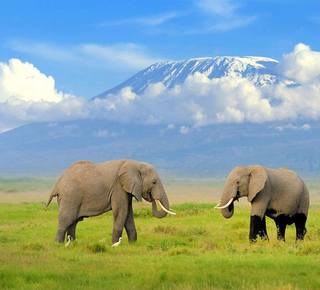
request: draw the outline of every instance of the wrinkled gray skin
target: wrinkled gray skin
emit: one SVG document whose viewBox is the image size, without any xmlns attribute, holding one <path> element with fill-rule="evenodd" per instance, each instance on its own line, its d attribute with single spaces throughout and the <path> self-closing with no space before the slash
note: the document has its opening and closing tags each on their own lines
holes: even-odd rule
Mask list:
<svg viewBox="0 0 320 290">
<path fill-rule="evenodd" d="M 305 223 L 307 218 L 309 205 L 309 193 L 305 184 L 298 174 L 288 168 L 271 169 L 258 165 L 254 165 L 245 167 L 241 166 L 234 168 L 228 176 L 218 207 L 222 207 L 228 203 L 232 197 L 232 203 L 227 207 L 221 210 L 222 215 L 226 218 L 230 218 L 234 212 L 234 201 L 246 196 L 252 207 L 251 214 L 250 232 L 249 237 L 250 241 L 255 241 L 258 234 L 264 239 L 268 239 L 265 221 L 265 215 L 271 218 L 275 221 L 277 228 L 277 236 L 279 240 L 285 240 L 285 229 L 287 224 L 295 223 L 296 229 L 296 239 L 302 241 L 306 232 Z"/>
<path fill-rule="evenodd" d="M 59 208 L 59 221 L 57 234 L 55 240 L 60 243 L 64 242 L 66 233 L 74 240 L 77 223 L 85 217 L 98 216 L 112 209 L 114 222 L 113 226 L 112 243 L 118 242 L 124 227 L 128 236 L 129 242 L 133 242 L 137 240 L 137 234 L 133 217 L 132 202 L 133 196 L 141 202 L 143 197 L 147 201 L 152 202 L 152 208 L 154 216 L 161 218 L 165 217 L 167 213 L 162 210 L 158 211 L 155 201 L 157 198 L 161 202 L 166 209 L 169 209 L 169 202 L 159 176 L 154 167 L 149 164 L 130 160 L 118 160 L 101 163 L 94 163 L 90 161 L 80 161 L 75 163 L 64 172 L 53 188 L 46 206 L 49 205 L 53 197 L 57 196 Z"/>
</svg>

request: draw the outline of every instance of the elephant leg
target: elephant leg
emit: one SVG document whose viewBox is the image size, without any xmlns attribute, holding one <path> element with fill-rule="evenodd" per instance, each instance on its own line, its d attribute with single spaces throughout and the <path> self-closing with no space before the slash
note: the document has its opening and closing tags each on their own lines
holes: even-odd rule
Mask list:
<svg viewBox="0 0 320 290">
<path fill-rule="evenodd" d="M 305 225 L 307 218 L 305 214 L 301 213 L 297 214 L 296 214 L 295 220 L 296 234 L 296 240 L 304 240 L 304 236 L 305 236 L 307 229 L 306 231 Z"/>
<path fill-rule="evenodd" d="M 122 235 L 123 229 L 127 219 L 128 213 L 128 202 L 125 203 L 120 206 L 112 207 L 113 209 L 113 216 L 114 222 L 113 226 L 112 243 L 114 244 L 119 241 L 119 239 Z"/>
<path fill-rule="evenodd" d="M 287 221 L 284 215 L 281 215 L 276 218 L 275 217 L 275 221 L 277 229 L 277 239 L 285 241 L 285 232 L 287 224 Z"/>
<path fill-rule="evenodd" d="M 80 218 L 75 221 L 77 222 L 75 222 L 72 224 L 71 224 L 67 230 L 67 236 L 70 236 L 72 240 L 75 240 L 76 238 L 76 227 L 78 222 L 83 220 L 83 217 Z"/>
<path fill-rule="evenodd" d="M 126 221 L 124 226 L 127 233 L 129 242 L 135 242 L 137 239 L 137 234 L 134 221 L 132 205 L 132 196 L 131 199 L 129 203 L 128 213 Z"/>
<path fill-rule="evenodd" d="M 67 236 L 70 236 L 72 240 L 75 240 L 76 238 L 75 234 L 77 222 L 73 223 L 72 226 L 71 224 L 67 230 Z"/>
<path fill-rule="evenodd" d="M 265 240 L 269 240 L 267 233 L 266 226 L 266 222 L 265 215 L 262 220 L 261 220 L 259 232 L 259 237 L 260 235 L 261 239 Z"/>
<path fill-rule="evenodd" d="M 258 233 L 259 235 L 261 224 L 261 217 L 254 215 L 255 216 L 251 216 L 250 224 L 250 228 L 249 239 L 251 242 L 256 242 L 257 238 Z"/>
<path fill-rule="evenodd" d="M 71 211 L 67 211 L 62 207 L 64 206 L 60 206 L 59 213 L 59 217 L 57 236 L 56 234 L 55 242 L 63 243 L 65 241 L 65 237 L 66 233 L 69 228 L 72 228 L 72 226 L 75 222 L 77 213 L 75 213 Z"/>
</svg>

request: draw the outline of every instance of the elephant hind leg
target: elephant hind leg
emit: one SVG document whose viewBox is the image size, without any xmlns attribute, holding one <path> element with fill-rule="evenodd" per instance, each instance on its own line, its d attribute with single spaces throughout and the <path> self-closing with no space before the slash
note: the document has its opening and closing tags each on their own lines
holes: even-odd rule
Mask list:
<svg viewBox="0 0 320 290">
<path fill-rule="evenodd" d="M 77 212 L 67 211 L 63 210 L 63 209 L 62 205 L 59 210 L 59 221 L 57 234 L 55 240 L 55 242 L 63 243 L 65 241 L 65 237 L 66 233 L 68 230 L 75 235 L 75 229 L 77 221 Z"/>
<path fill-rule="evenodd" d="M 305 236 L 307 230 L 306 230 L 305 226 L 307 218 L 305 214 L 301 213 L 297 214 L 296 214 L 295 218 L 296 236 L 296 240 L 304 240 L 304 236 Z"/>
<path fill-rule="evenodd" d="M 275 221 L 277 229 L 277 239 L 285 241 L 285 234 L 287 223 L 287 217 L 284 215 L 279 215 L 279 216 L 275 218 Z"/>
<path fill-rule="evenodd" d="M 259 232 L 259 237 L 260 235 L 261 239 L 265 240 L 269 240 L 267 233 L 266 224 L 266 222 L 265 215 L 262 220 L 261 220 Z"/>
<path fill-rule="evenodd" d="M 83 220 L 83 217 L 80 218 L 79 218 L 72 224 L 71 224 L 67 230 L 67 236 L 70 236 L 72 240 L 75 240 L 76 238 L 76 227 L 78 222 Z"/>
<path fill-rule="evenodd" d="M 76 234 L 75 236 L 77 222 L 73 223 L 72 226 L 71 224 L 67 230 L 67 236 L 70 236 L 72 240 L 75 240 L 76 238 Z"/>
</svg>

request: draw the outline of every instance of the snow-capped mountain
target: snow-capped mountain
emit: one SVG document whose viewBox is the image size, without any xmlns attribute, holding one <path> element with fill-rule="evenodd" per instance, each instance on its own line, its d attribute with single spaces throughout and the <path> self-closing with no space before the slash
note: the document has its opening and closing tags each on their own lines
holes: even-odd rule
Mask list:
<svg viewBox="0 0 320 290">
<path fill-rule="evenodd" d="M 283 82 L 289 85 L 294 83 L 293 81 L 282 77 L 277 74 L 277 69 L 278 61 L 270 58 L 262 57 L 251 57 L 218 57 L 196 58 L 179 61 L 169 61 L 156 63 L 141 71 L 119 85 L 95 97 L 96 98 L 104 98 L 110 94 L 116 94 L 126 87 L 131 87 L 133 92 L 139 95 L 143 94 L 148 85 L 161 82 L 168 88 L 173 88 L 174 86 L 183 84 L 188 76 L 192 75 L 196 72 L 206 75 L 209 79 L 220 78 L 225 76 L 246 78 L 252 81 L 259 86 L 271 85 L 276 83 Z"/>
<path fill-rule="evenodd" d="M 285 107 L 279 110 L 280 98 L 276 99 L 274 106 L 281 118 L 261 119 L 264 108 L 268 113 L 273 104 L 267 99 L 261 99 L 260 90 L 256 95 L 254 89 L 268 87 L 279 83 L 281 87 L 280 93 L 284 93 L 284 84 L 290 87 L 294 82 L 281 76 L 278 72 L 278 61 L 269 58 L 257 57 L 217 57 L 192 59 L 183 61 L 157 63 L 138 73 L 123 83 L 99 95 L 95 101 L 86 104 L 96 106 L 113 104 L 106 113 L 105 119 L 89 119 L 55 122 L 32 123 L 0 134 L 0 175 L 60 174 L 76 160 L 91 160 L 97 162 L 123 158 L 134 159 L 151 163 L 164 175 L 204 176 L 208 177 L 225 176 L 236 165 L 262 164 L 269 167 L 290 167 L 300 173 L 308 175 L 316 175 L 320 173 L 320 125 L 318 121 L 311 121 L 306 124 L 302 118 L 287 122 L 283 116 L 291 108 L 285 98 Z M 109 94 L 116 94 L 126 87 L 130 87 L 135 94 L 142 96 L 149 85 L 161 82 L 167 88 L 173 88 L 182 84 L 196 72 L 203 74 L 209 79 L 228 80 L 220 85 L 228 88 L 234 83 L 242 85 L 240 91 L 222 90 L 215 94 L 199 95 L 196 90 L 188 92 L 188 100 L 184 93 L 178 98 L 180 103 L 175 102 L 177 97 L 165 99 L 166 94 L 160 95 L 156 104 L 156 98 L 146 97 L 146 105 L 140 97 L 130 99 L 123 95 L 113 101 Z M 221 122 L 195 123 L 187 122 L 194 119 L 198 120 L 214 112 L 216 106 L 220 117 L 226 116 Z M 144 120 L 151 116 L 157 121 L 156 114 L 151 115 L 152 110 L 166 112 L 161 122 L 136 122 L 133 117 Z M 233 109 L 227 105 L 228 111 L 218 111 L 221 106 L 226 104 L 224 99 L 228 93 L 234 98 L 228 99 L 230 104 L 241 104 Z M 226 117 L 240 116 L 247 112 L 249 117 L 244 119 Z M 303 103 L 295 94 L 295 100 L 301 108 Z M 195 105 L 198 100 L 209 100 L 208 102 Z M 250 99 L 247 103 L 248 92 L 254 92 Z M 229 78 L 240 78 L 238 82 L 230 81 Z M 210 102 L 220 96 L 220 102 Z M 207 79 L 196 88 L 205 86 Z M 170 116 L 181 114 L 180 119 Z M 250 81 L 243 84 L 243 78 Z M 128 118 L 124 124 L 124 116 Z M 188 101 L 187 106 L 181 106 Z"/>
</svg>

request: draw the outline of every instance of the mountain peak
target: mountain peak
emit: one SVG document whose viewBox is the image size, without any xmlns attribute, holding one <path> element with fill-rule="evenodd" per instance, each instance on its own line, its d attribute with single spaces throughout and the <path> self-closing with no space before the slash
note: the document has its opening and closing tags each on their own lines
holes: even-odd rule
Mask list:
<svg viewBox="0 0 320 290">
<path fill-rule="evenodd" d="M 162 82 L 167 88 L 172 88 L 177 85 L 181 85 L 186 80 L 188 76 L 192 75 L 198 72 L 205 75 L 210 79 L 225 77 L 239 77 L 248 79 L 252 81 L 257 85 L 261 86 L 270 85 L 278 82 L 285 81 L 277 76 L 275 71 L 278 61 L 265 57 L 257 57 L 253 56 L 239 57 L 223 56 L 225 57 L 210 57 L 194 58 L 177 61 L 158 62 L 139 72 L 121 84 L 95 97 L 96 98 L 104 98 L 111 94 L 117 94 L 125 87 L 131 87 L 132 91 L 137 94 L 141 95 L 150 84 Z"/>
</svg>

